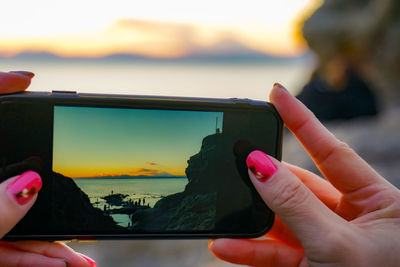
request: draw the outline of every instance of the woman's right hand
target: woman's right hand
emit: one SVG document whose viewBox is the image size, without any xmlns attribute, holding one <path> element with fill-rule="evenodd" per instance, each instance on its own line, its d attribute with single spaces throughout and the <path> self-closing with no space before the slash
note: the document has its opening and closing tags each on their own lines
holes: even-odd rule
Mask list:
<svg viewBox="0 0 400 267">
<path fill-rule="evenodd" d="M 210 248 L 217 257 L 235 263 L 258 266 L 400 266 L 400 191 L 383 178 L 351 149 L 329 132 L 303 104 L 291 95 L 277 83 L 270 94 L 270 99 L 280 114 L 284 122 L 302 144 L 327 180 L 301 168 L 285 163 L 280 162 L 260 151 L 253 151 L 247 158 L 250 179 L 265 202 L 277 215 L 277 219 L 268 235 L 269 239 L 256 240 L 236 239 L 218 239 L 210 244 Z"/>
<path fill-rule="evenodd" d="M 58 266 L 63 267 L 67 266 L 76 267 L 83 267 L 96 266 L 96 263 L 88 257 L 74 251 L 64 244 L 60 243 L 41 241 L 28 241 L 8 242 L 0 241 L 0 266 L 5 266 L 9 267 L 16 266 Z M 20 175 L 8 179 L 0 183 L 0 239 L 14 227 L 25 215 L 32 206 L 37 198 L 37 194 L 41 187 L 42 183 L 41 177 L 36 173 L 32 171 L 28 171 Z M 21 92 L 26 89 L 29 85 L 34 74 L 30 72 L 21 71 L 5 73 L 0 71 L 0 94 Z"/>
</svg>

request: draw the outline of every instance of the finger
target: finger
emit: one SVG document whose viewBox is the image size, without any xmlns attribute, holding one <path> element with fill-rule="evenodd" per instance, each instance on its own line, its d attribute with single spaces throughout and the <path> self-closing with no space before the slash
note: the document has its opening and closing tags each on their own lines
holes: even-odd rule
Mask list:
<svg viewBox="0 0 400 267">
<path fill-rule="evenodd" d="M 65 244 L 58 242 L 31 241 L 19 241 L 11 243 L 15 248 L 23 251 L 42 255 L 48 257 L 64 259 L 68 264 L 68 266 L 96 266 L 96 262 L 87 256 L 76 252 Z"/>
<path fill-rule="evenodd" d="M 351 192 L 365 187 L 375 183 L 388 183 L 373 170 L 370 166 L 345 144 L 340 141 L 321 124 L 311 111 L 306 108 L 301 102 L 292 96 L 279 84 L 275 84 L 270 94 L 270 99 L 278 111 L 287 127 L 290 129 L 299 140 L 313 159 L 317 166 L 327 179 L 340 191 L 344 193 Z"/>
<path fill-rule="evenodd" d="M 23 91 L 28 88 L 34 75 L 33 73 L 24 71 L 14 71 L 6 73 L 4 72 L 0 72 L 0 94 L 5 94 L 19 92 Z"/>
<path fill-rule="evenodd" d="M 36 172 L 28 171 L 20 175 L 9 179 L 0 184 L 0 238 L 4 236 L 8 232 L 16 225 L 18 221 L 22 219 L 34 203 L 37 197 L 37 192 L 41 189 L 42 183 L 40 176 Z"/>
<path fill-rule="evenodd" d="M 326 235 L 326 233 L 346 222 L 338 216 L 320 201 L 300 180 L 281 163 L 277 160 L 260 151 L 253 151 L 248 155 L 246 163 L 249 169 L 249 176 L 255 187 L 264 201 L 287 225 L 295 234 L 301 242 L 308 242 Z"/>
<path fill-rule="evenodd" d="M 317 197 L 320 200 L 328 207 L 332 210 L 335 210 L 337 206 L 342 195 L 336 188 L 332 186 L 329 182 L 315 174 L 307 170 L 301 168 L 297 166 L 284 162 L 282 163 L 305 184 L 304 185 L 308 187 Z"/>
<path fill-rule="evenodd" d="M 328 182 L 317 175 L 309 171 L 303 169 L 297 166 L 284 162 L 281 163 L 286 167 L 301 180 L 301 182 L 311 190 L 317 198 L 325 204 L 329 208 L 334 211 L 336 208 L 342 195 L 341 193 Z M 272 227 L 266 236 L 280 241 L 292 246 L 301 246 L 299 241 L 294 234 L 286 224 L 277 216 L 276 216 Z"/>
<path fill-rule="evenodd" d="M 340 196 L 341 198 L 341 193 L 328 182 L 317 175 L 313 173 L 296 166 L 283 162 L 283 165 L 286 167 L 302 181 L 304 185 L 308 187 L 320 201 L 322 201 L 326 206 L 332 210 L 335 210 L 339 202 Z M 286 224 L 277 216 L 276 216 L 272 227 L 266 236 L 280 241 L 286 244 L 293 246 L 301 246 L 299 241 L 294 234 Z"/>
<path fill-rule="evenodd" d="M 209 243 L 209 248 L 215 256 L 221 259 L 232 263 L 253 266 L 281 266 L 285 267 L 290 266 L 299 266 L 304 258 L 304 254 L 302 250 L 287 246 L 277 241 L 273 240 L 226 239 L 217 239 Z"/>
<path fill-rule="evenodd" d="M 60 267 L 67 267 L 67 262 L 63 259 L 48 257 L 38 254 L 22 251 L 15 248 L 11 245 L 9 245 L 2 243 L 0 246 L 0 266 L 6 266 L 11 267 L 24 266 L 41 267 L 39 266 Z"/>
</svg>

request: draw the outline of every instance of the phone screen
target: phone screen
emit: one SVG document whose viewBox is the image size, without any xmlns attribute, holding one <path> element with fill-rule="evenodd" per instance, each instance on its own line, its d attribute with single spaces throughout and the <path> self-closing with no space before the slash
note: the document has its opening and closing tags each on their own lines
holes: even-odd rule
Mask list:
<svg viewBox="0 0 400 267">
<path fill-rule="evenodd" d="M 87 197 L 88 214 L 96 211 L 101 214 L 95 222 L 100 228 L 104 220 L 114 221 L 113 227 L 135 231 L 184 231 L 190 229 L 194 231 L 210 231 L 215 229 L 217 188 L 212 184 L 216 179 L 208 169 L 209 174 L 200 179 L 209 162 L 224 156 L 219 141 L 223 135 L 223 112 L 110 108 L 54 106 L 53 157 L 52 167 L 53 172 L 72 180 Z M 202 184 L 205 189 L 196 188 L 196 183 Z"/>
<path fill-rule="evenodd" d="M 34 104 L 12 104 L 2 111 L 2 122 L 10 121 L 2 124 L 2 141 L 7 138 L 2 155 L 3 161 L 3 170 L 7 170 L 7 175 L 29 169 L 38 171 L 43 181 L 43 187 L 34 206 L 23 220 L 10 232 L 10 236 L 63 237 L 80 237 L 91 236 L 101 238 L 146 236 L 247 236 L 261 233 L 272 225 L 273 214 L 257 194 L 248 177 L 245 161 L 248 154 L 255 149 L 261 149 L 272 155 L 279 155 L 279 125 L 273 112 L 256 110 L 236 110 L 219 108 L 203 110 L 199 109 L 162 109 Z"/>
</svg>

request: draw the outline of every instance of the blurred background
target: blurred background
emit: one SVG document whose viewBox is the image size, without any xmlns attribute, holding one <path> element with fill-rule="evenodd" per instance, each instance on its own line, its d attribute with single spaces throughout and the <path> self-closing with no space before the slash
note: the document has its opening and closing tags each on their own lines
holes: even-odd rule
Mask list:
<svg viewBox="0 0 400 267">
<path fill-rule="evenodd" d="M 284 85 L 311 109 L 339 138 L 348 143 L 389 181 L 400 187 L 400 104 L 400 2 L 393 0 L 304 0 L 192 1 L 173 0 L 165 1 L 132 1 L 24 0 L 3 2 L 0 20 L 0 71 L 27 70 L 36 74 L 29 91 L 72 90 L 79 92 L 228 98 L 233 97 L 267 100 L 269 91 L 276 80 Z M 68 243 L 75 249 L 92 257 L 102 266 L 232 266 L 214 258 L 207 248 L 207 240 L 162 241 L 101 241 L 94 243 Z M 317 172 L 311 161 L 290 133 L 285 133 L 283 159 Z"/>
</svg>

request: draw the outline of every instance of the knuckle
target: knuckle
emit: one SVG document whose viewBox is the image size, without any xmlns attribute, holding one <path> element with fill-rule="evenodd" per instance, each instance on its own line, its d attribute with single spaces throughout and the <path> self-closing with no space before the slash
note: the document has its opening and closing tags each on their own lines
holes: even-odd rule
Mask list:
<svg viewBox="0 0 400 267">
<path fill-rule="evenodd" d="M 273 197 L 272 201 L 274 205 L 281 208 L 282 209 L 292 209 L 299 206 L 303 204 L 306 199 L 307 199 L 308 193 L 300 181 L 296 181 L 296 182 L 286 184 L 281 186 L 280 190 L 277 190 Z"/>
<path fill-rule="evenodd" d="M 339 151 L 350 152 L 354 152 L 354 151 L 347 143 L 342 141 L 338 141 L 337 146 L 336 144 L 336 148 L 335 150 Z"/>
<path fill-rule="evenodd" d="M 321 154 L 321 159 L 319 164 L 322 165 L 326 163 L 330 164 L 331 160 L 336 161 L 338 157 L 343 157 L 344 155 L 348 155 L 355 154 L 355 151 L 346 143 L 342 141 L 338 140 L 329 150 L 322 155 Z M 320 156 L 318 155 L 317 159 Z"/>
<path fill-rule="evenodd" d="M 343 157 L 343 155 L 352 155 L 357 153 L 347 144 L 348 143 L 342 141 L 338 141 L 336 145 L 334 145 L 332 149 L 330 154 L 327 155 L 334 156 L 334 158 L 341 157 Z"/>
</svg>

